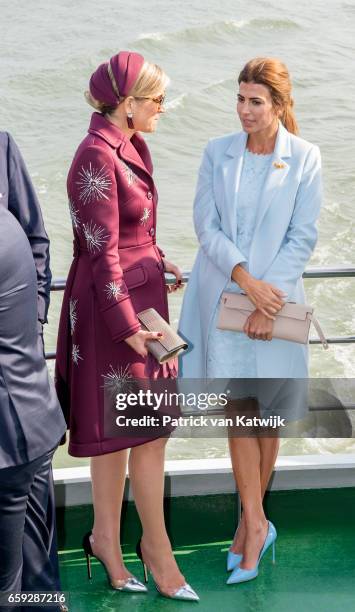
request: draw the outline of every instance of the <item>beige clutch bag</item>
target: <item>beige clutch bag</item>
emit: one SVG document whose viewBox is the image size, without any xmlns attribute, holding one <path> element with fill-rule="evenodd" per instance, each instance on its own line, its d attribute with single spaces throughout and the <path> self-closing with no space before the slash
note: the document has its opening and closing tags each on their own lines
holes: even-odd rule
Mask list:
<svg viewBox="0 0 355 612">
<path fill-rule="evenodd" d="M 287 302 L 275 316 L 273 328 L 273 337 L 281 339 L 304 344 L 308 344 L 309 333 L 311 322 L 314 324 L 324 348 L 328 348 L 328 344 L 319 324 L 313 313 L 313 307 L 305 304 L 300 304 Z M 246 320 L 256 308 L 246 295 L 228 292 L 223 292 L 217 327 L 220 329 L 236 331 L 242 331 Z"/>
<path fill-rule="evenodd" d="M 188 344 L 176 333 L 159 313 L 152 307 L 141 312 L 137 315 L 142 327 L 146 331 L 154 331 L 162 333 L 163 337 L 158 340 L 153 340 L 146 343 L 149 351 L 157 360 L 161 364 L 172 359 L 188 348 Z"/>
</svg>

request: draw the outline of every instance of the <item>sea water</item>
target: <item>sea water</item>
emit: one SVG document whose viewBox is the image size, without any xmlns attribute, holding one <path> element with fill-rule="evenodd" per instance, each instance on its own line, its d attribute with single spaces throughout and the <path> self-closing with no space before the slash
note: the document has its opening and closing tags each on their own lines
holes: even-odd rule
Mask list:
<svg viewBox="0 0 355 612">
<path fill-rule="evenodd" d="M 355 2 L 338 0 L 320 1 L 234 0 L 146 1 L 131 0 L 127 2 L 112 0 L 99 3 L 92 0 L 58 1 L 33 0 L 5 2 L 0 0 L 0 129 L 10 131 L 21 148 L 40 199 L 47 230 L 51 240 L 51 266 L 54 277 L 66 277 L 72 258 L 72 234 L 66 194 L 66 175 L 75 150 L 86 133 L 91 112 L 83 97 L 91 73 L 99 63 L 122 49 L 134 50 L 162 66 L 170 77 L 165 116 L 161 116 L 157 133 L 148 137 L 155 168 L 154 174 L 160 197 L 157 239 L 169 259 L 177 263 L 185 270 L 191 270 L 197 247 L 192 221 L 192 205 L 197 173 L 203 149 L 209 138 L 241 129 L 236 114 L 237 75 L 247 60 L 262 55 L 278 57 L 286 63 L 292 75 L 296 113 L 301 136 L 320 146 L 322 155 L 324 178 L 324 205 L 319 224 L 319 241 L 310 264 L 316 266 L 355 264 L 354 237 L 355 84 Z M 317 315 L 327 335 L 352 335 L 355 327 L 355 279 L 306 280 L 307 300 L 315 306 Z M 355 363 L 355 346 L 334 344 L 326 353 L 321 347 L 311 347 L 311 372 L 313 376 L 352 377 Z M 224 440 L 206 441 L 174 440 L 170 445 L 170 456 L 198 457 L 202 452 L 208 457 L 226 453 Z M 282 452 L 346 452 L 354 448 L 349 440 L 286 440 Z M 46 350 L 54 350 L 62 293 L 53 294 L 46 335 Z M 181 294 L 170 297 L 171 320 L 176 325 L 181 302 Z"/>
</svg>

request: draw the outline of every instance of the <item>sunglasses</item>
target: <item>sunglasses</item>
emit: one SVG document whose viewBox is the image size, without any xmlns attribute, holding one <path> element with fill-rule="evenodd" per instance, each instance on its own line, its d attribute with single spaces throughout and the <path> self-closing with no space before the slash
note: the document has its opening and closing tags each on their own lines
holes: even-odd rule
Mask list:
<svg viewBox="0 0 355 612">
<path fill-rule="evenodd" d="M 143 97 L 139 97 L 136 99 L 147 99 L 151 100 L 160 106 L 160 107 L 163 106 L 166 96 L 163 94 L 158 97 L 147 97 L 149 96 Z"/>
</svg>

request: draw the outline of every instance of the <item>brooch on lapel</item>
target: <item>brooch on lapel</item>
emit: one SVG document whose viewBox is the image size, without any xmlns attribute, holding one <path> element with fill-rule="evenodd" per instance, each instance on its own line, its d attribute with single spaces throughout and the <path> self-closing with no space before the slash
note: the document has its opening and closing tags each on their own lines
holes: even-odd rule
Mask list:
<svg viewBox="0 0 355 612">
<path fill-rule="evenodd" d="M 275 161 L 274 160 L 273 165 L 276 169 L 282 169 L 286 167 L 286 164 L 281 161 Z"/>
</svg>

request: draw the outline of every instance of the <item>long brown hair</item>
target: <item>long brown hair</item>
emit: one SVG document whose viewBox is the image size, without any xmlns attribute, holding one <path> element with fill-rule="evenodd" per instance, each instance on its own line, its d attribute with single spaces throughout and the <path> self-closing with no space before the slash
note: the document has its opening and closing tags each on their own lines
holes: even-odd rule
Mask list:
<svg viewBox="0 0 355 612">
<path fill-rule="evenodd" d="M 289 73 L 286 65 L 279 60 L 274 58 L 264 57 L 259 57 L 249 61 L 244 67 L 240 73 L 238 79 L 239 84 L 242 82 L 248 83 L 252 82 L 266 86 L 269 90 L 274 108 L 282 113 L 279 116 L 282 123 L 290 133 L 297 134 L 299 130 L 293 109 L 294 103 L 293 99 L 291 95 L 292 87 Z"/>
</svg>

